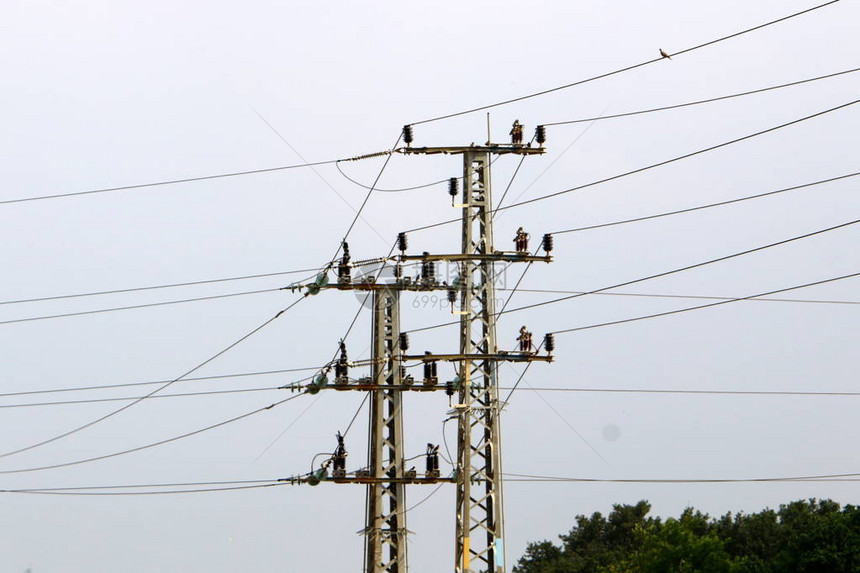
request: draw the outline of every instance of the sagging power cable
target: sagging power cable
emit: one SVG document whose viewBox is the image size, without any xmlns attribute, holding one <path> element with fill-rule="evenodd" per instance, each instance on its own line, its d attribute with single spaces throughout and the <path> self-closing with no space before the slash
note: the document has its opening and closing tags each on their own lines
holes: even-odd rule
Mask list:
<svg viewBox="0 0 860 573">
<path fill-rule="evenodd" d="M 719 301 L 707 304 L 642 316 L 589 325 L 553 331 L 552 334 L 562 334 L 587 330 L 608 326 L 612 326 L 650 319 L 662 317 L 719 306 L 765 296 L 827 284 L 838 281 L 854 278 L 860 276 L 860 272 L 845 275 L 765 292 L 733 299 Z"/>
<path fill-rule="evenodd" d="M 812 237 L 854 225 L 860 223 L 860 219 L 855 220 L 789 238 L 705 261 L 627 281 L 592 290 L 518 307 L 505 311 L 505 315 L 521 311 L 557 303 L 585 296 L 599 293 L 678 273 L 728 260 Z M 406 332 L 410 333 L 431 330 L 460 323 L 459 321 L 453 321 L 414 329 Z M 731 302 L 739 299 L 731 299 L 723 302 Z M 748 299 L 757 297 L 744 297 Z"/>
<path fill-rule="evenodd" d="M 622 73 L 662 61 L 665 58 L 661 56 L 656 58 L 645 61 L 578 81 L 498 102 L 414 122 L 408 125 L 418 125 L 456 117 L 521 101 L 574 87 Z M 750 28 L 749 28 L 671 53 L 671 57 L 684 54 L 756 31 L 820 9 L 838 2 L 840 0 L 833 0 Z"/>
<path fill-rule="evenodd" d="M 0 470 L 0 475 L 25 473 L 69 467 L 109 459 L 120 456 L 141 451 L 174 442 L 225 426 L 274 408 L 305 395 L 301 393 L 286 398 L 268 405 L 217 423 L 186 433 L 140 446 L 103 455 L 61 463 L 9 470 Z"/>
<path fill-rule="evenodd" d="M 171 386 L 184 378 L 200 369 L 237 346 L 279 318 L 306 298 L 307 294 L 292 303 L 252 330 L 207 359 L 195 366 L 178 377 L 160 386 L 144 396 L 93 420 L 50 438 L 10 451 L 0 454 L 1 458 L 32 450 L 68 437 L 113 417 Z"/>
<path fill-rule="evenodd" d="M 741 142 L 797 124 L 860 103 L 859 99 L 831 108 L 747 135 L 691 152 L 629 171 L 545 195 L 503 206 L 497 207 L 496 211 L 503 211 L 519 207 L 610 182 L 706 153 Z M 460 217 L 405 230 L 409 233 L 420 231 L 460 222 Z M 856 174 L 850 174 L 842 177 L 850 177 Z"/>
<path fill-rule="evenodd" d="M 21 198 L 0 200 L 0 205 L 4 205 L 53 199 L 74 197 L 162 186 L 243 176 L 319 166 L 333 164 L 344 161 L 353 161 L 376 156 L 380 154 L 368 154 L 368 155 L 305 163 L 250 170 L 240 171 L 210 175 L 167 180 L 140 184 L 94 189 L 82 191 Z"/>
<path fill-rule="evenodd" d="M 629 112 L 562 121 L 550 122 L 540 124 L 546 127 L 567 125 L 633 116 L 688 107 L 751 95 L 800 85 L 857 72 L 860 68 L 853 68 L 847 70 L 767 87 L 689 102 Z"/>
</svg>

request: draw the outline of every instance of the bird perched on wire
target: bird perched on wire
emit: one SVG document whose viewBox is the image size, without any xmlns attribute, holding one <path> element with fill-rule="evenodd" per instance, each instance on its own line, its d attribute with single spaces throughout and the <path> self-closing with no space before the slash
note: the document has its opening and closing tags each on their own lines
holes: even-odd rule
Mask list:
<svg viewBox="0 0 860 573">
<path fill-rule="evenodd" d="M 670 59 L 670 60 L 672 59 L 670 55 L 667 53 L 661 48 L 659 51 L 661 56 L 664 58 Z"/>
</svg>

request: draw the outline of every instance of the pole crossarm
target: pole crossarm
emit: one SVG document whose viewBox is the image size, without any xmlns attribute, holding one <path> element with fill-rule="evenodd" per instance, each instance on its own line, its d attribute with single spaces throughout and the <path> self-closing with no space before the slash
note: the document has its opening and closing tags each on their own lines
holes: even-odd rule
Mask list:
<svg viewBox="0 0 860 573">
<path fill-rule="evenodd" d="M 502 155 L 506 154 L 521 155 L 542 155 L 547 151 L 542 147 L 532 147 L 522 144 L 489 144 L 491 145 L 478 146 L 474 145 L 466 146 L 430 147 L 406 147 L 397 149 L 396 152 L 404 154 L 425 154 L 429 155 L 436 154 L 456 155 L 477 154 L 485 154 Z"/>
<path fill-rule="evenodd" d="M 408 291 L 420 292 L 425 291 L 439 291 L 451 289 L 451 286 L 440 283 L 425 283 L 417 281 L 405 280 L 389 283 L 379 283 L 371 281 L 363 282 L 339 283 L 326 285 L 318 288 L 321 290 L 335 290 L 348 291 L 352 290 L 361 291 L 380 291 L 385 290 Z M 304 288 L 306 285 L 302 285 L 298 288 Z"/>
<path fill-rule="evenodd" d="M 395 389 L 399 391 L 429 392 L 436 391 L 447 391 L 444 384 L 440 385 L 438 382 L 431 384 L 425 382 L 417 383 L 411 384 L 405 384 L 388 389 Z M 365 384 L 360 381 L 358 383 L 352 384 L 342 384 L 334 383 L 327 386 L 328 389 L 339 391 L 375 391 L 384 387 L 371 384 Z"/>
<path fill-rule="evenodd" d="M 328 477 L 320 481 L 326 481 L 341 484 L 346 484 L 350 483 L 363 485 L 378 484 L 426 485 L 432 485 L 442 483 L 456 483 L 456 477 L 415 477 L 411 478 L 407 477 L 399 478 L 376 478 L 369 476 L 356 476 L 341 478 Z"/>
<path fill-rule="evenodd" d="M 478 360 L 490 362 L 506 361 L 509 362 L 530 362 L 534 361 L 553 362 L 555 358 L 551 355 L 540 355 L 530 352 L 497 352 L 499 353 L 439 354 L 402 355 L 397 358 L 402 361 L 411 361 L 432 362 L 436 361 L 451 362 L 476 361 Z"/>
<path fill-rule="evenodd" d="M 431 262 L 439 261 L 450 262 L 481 261 L 492 262 L 542 262 L 549 263 L 553 261 L 553 257 L 548 255 L 544 256 L 529 255 L 528 253 L 497 251 L 490 253 L 437 254 L 407 255 L 400 255 L 398 258 L 402 261 L 408 261 L 417 260 Z"/>
</svg>

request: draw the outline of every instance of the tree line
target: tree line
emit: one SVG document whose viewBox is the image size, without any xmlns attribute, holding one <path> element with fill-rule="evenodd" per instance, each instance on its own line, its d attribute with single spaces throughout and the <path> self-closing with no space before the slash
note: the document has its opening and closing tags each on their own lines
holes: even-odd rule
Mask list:
<svg viewBox="0 0 860 573">
<path fill-rule="evenodd" d="M 809 499 L 781 505 L 778 510 L 766 509 L 757 513 L 729 513 L 715 519 L 689 507 L 677 518 L 649 517 L 651 506 L 646 500 L 633 505 L 616 504 L 607 517 L 597 511 L 589 517 L 579 514 L 571 531 L 560 536 L 561 544 L 545 541 L 530 543 L 512 573 L 860 573 L 860 507 L 849 505 L 842 507 L 834 501 Z"/>
</svg>

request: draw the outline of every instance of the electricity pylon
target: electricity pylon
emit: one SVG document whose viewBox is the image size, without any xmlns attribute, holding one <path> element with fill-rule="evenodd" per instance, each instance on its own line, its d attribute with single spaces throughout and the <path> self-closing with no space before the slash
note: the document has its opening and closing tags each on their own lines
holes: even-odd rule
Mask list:
<svg viewBox="0 0 860 573">
<path fill-rule="evenodd" d="M 460 269 L 456 282 L 460 295 L 460 354 L 446 358 L 458 364 L 460 386 L 458 400 L 454 408 L 458 421 L 458 439 L 456 477 L 456 532 L 455 571 L 459 573 L 473 572 L 504 573 L 504 527 L 501 459 L 500 414 L 497 367 L 500 361 L 526 361 L 552 358 L 535 356 L 532 352 L 514 353 L 499 353 L 496 332 L 495 262 L 550 262 L 550 256 L 536 257 L 524 252 L 507 253 L 495 250 L 493 238 L 493 209 L 490 170 L 491 156 L 502 154 L 531 155 L 544 153 L 543 147 L 534 148 L 517 144 L 488 146 L 420 148 L 406 148 L 405 153 L 454 154 L 463 155 L 463 187 L 462 202 L 461 253 L 457 256 L 436 256 L 437 260 L 456 261 Z"/>
<path fill-rule="evenodd" d="M 376 279 L 352 281 L 348 250 L 338 268 L 338 284 L 328 285 L 322 274 L 308 290 L 328 288 L 369 291 L 373 298 L 373 350 L 370 377 L 351 382 L 343 366 L 332 389 L 370 391 L 369 466 L 348 476 L 341 463 L 329 479 L 326 465 L 305 480 L 311 482 L 361 483 L 367 485 L 365 573 L 406 573 L 405 484 L 456 483 L 456 531 L 454 569 L 456 573 L 505 573 L 500 414 L 497 366 L 499 362 L 553 361 L 552 354 L 538 355 L 531 342 L 531 334 L 522 329 L 518 351 L 499 351 L 496 335 L 496 263 L 551 262 L 552 239 L 548 234 L 543 237 L 544 255 L 529 254 L 526 234 L 518 230 L 516 251 L 496 251 L 493 239 L 493 210 L 490 168 L 492 155 L 535 155 L 543 153 L 544 129 L 538 127 L 538 148 L 514 139 L 515 143 L 443 147 L 412 147 L 412 128 L 404 127 L 406 147 L 396 151 L 406 154 L 443 154 L 463 156 L 462 203 L 454 205 L 462 210 L 460 253 L 406 255 L 406 235 L 398 236 L 399 256 L 372 261 L 384 264 L 395 262 L 395 280 L 385 285 Z M 444 390 L 458 396 L 451 413 L 458 420 L 458 447 L 453 476 L 441 477 L 428 449 L 427 470 L 421 478 L 414 470 L 405 471 L 401 399 L 403 391 Z M 446 290 L 454 312 L 460 316 L 459 352 L 408 355 L 408 338 L 399 332 L 399 293 L 403 291 Z M 454 381 L 440 386 L 435 374 L 437 362 L 452 362 L 459 373 Z M 434 268 L 438 262 L 453 263 L 459 271 L 451 285 L 437 281 Z M 404 367 L 408 362 L 424 363 L 424 383 L 416 384 Z M 421 263 L 421 278 L 403 277 L 402 263 Z M 315 392 L 327 385 L 327 369 L 308 389 Z M 457 178 L 452 178 L 448 189 L 454 202 L 458 196 Z M 347 364 L 344 350 L 341 363 Z"/>
<path fill-rule="evenodd" d="M 367 499 L 365 537 L 366 571 L 372 573 L 406 573 L 406 563 L 405 486 L 404 479 L 402 399 L 402 370 L 398 360 L 399 324 L 399 290 L 386 289 L 373 292 L 372 382 L 378 389 L 370 392 L 370 428 L 368 450 L 368 474 L 377 480 L 367 485 Z"/>
</svg>

